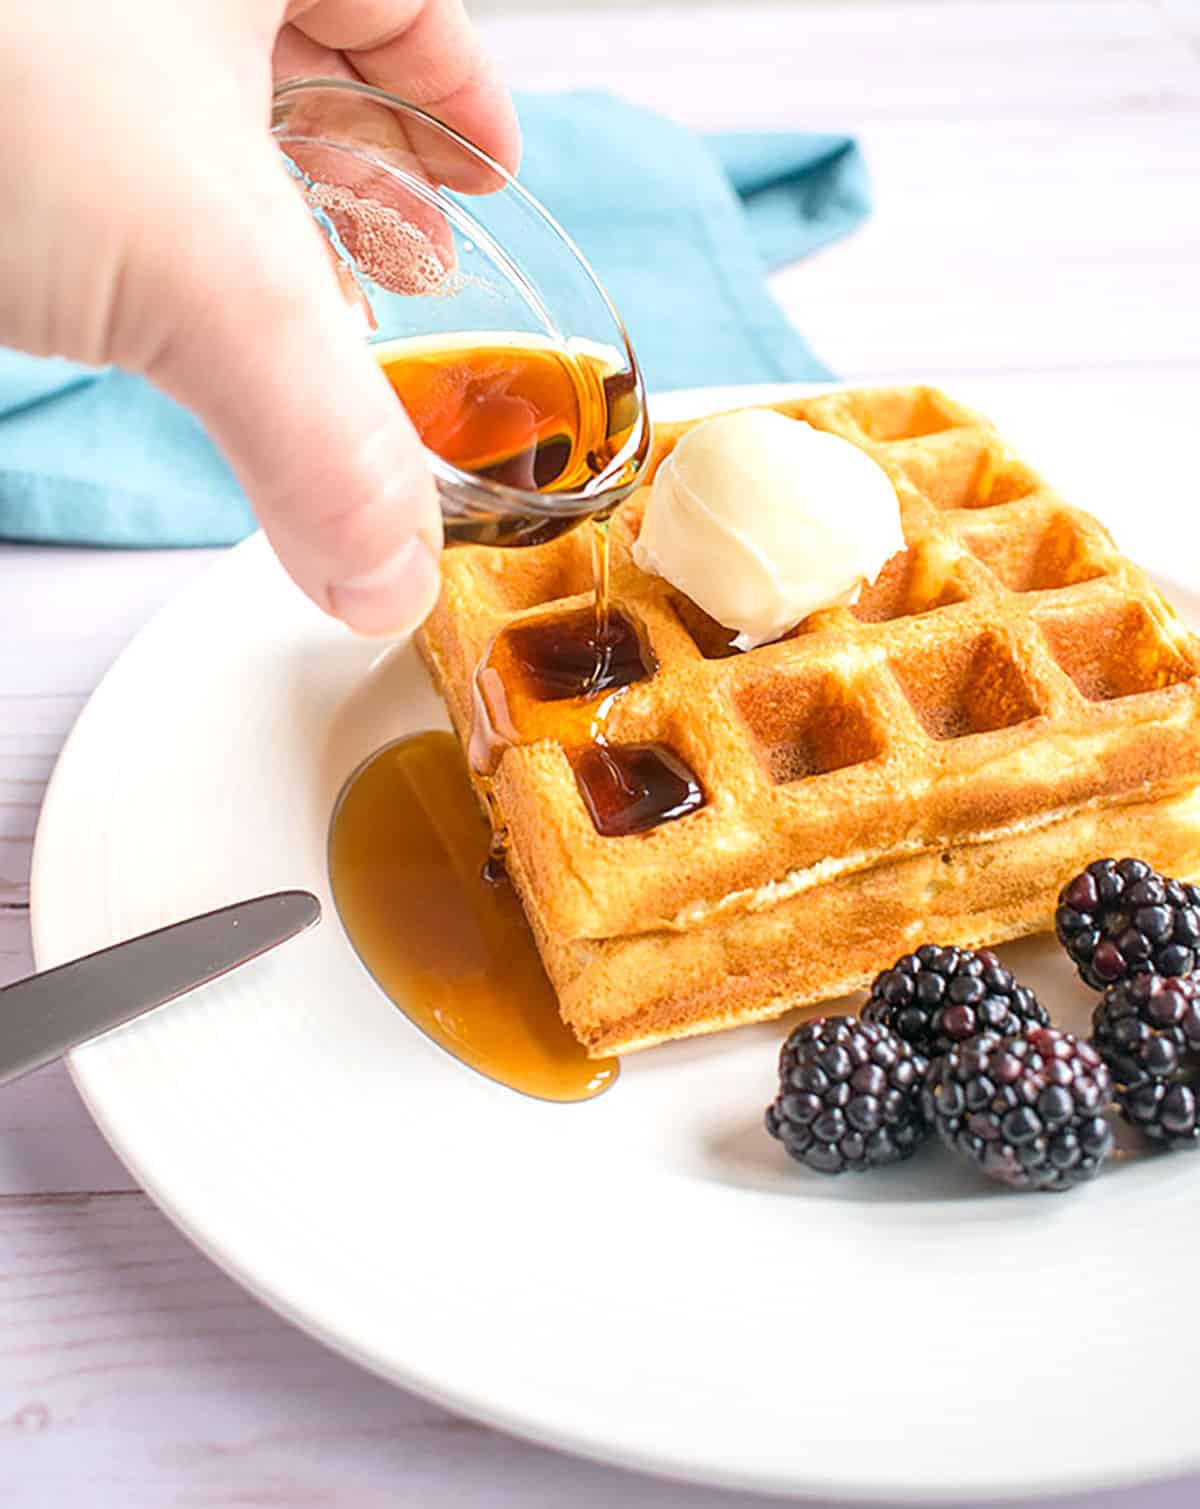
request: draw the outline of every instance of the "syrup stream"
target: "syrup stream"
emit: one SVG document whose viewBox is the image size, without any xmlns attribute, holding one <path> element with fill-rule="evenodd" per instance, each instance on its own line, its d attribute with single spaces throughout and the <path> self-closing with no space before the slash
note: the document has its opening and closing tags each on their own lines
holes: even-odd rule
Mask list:
<svg viewBox="0 0 1200 1509">
<path fill-rule="evenodd" d="M 593 563 L 596 666 L 584 692 L 603 680 L 611 653 L 609 642 L 610 614 L 610 515 L 591 520 L 592 565 Z"/>
</svg>

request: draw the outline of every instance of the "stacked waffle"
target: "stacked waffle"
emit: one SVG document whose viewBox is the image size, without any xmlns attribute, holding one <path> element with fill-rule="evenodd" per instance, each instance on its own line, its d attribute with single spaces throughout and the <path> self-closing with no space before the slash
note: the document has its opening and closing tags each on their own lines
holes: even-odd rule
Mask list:
<svg viewBox="0 0 1200 1509">
<path fill-rule="evenodd" d="M 700 808 L 632 835 L 602 836 L 580 791 L 569 746 L 549 735 L 505 748 L 481 792 L 507 836 L 507 861 L 568 1024 L 592 1054 L 607 1054 L 760 1019 L 858 988 L 901 953 L 927 938 L 981 947 L 1049 926 L 1059 885 L 1102 853 L 1137 853 L 1168 874 L 1200 873 L 1200 643 L 1091 516 L 1069 507 L 1006 446 L 989 422 L 931 389 L 906 387 L 830 393 L 777 406 L 782 413 L 845 437 L 881 463 L 896 485 L 907 547 L 853 605 L 815 613 L 783 640 L 742 654 L 729 649 L 730 636 L 667 583 L 638 570 L 630 557 L 648 492 L 641 488 L 612 519 L 612 604 L 644 637 L 651 669 L 611 701 L 603 727 L 611 745 L 663 747 L 691 770 L 704 795 Z M 421 635 L 421 648 L 465 745 L 475 716 L 476 670 L 491 643 L 514 626 L 588 611 L 593 589 L 590 531 L 585 528 L 529 551 L 458 548 L 445 557 L 443 597 Z M 659 426 L 648 481 L 688 425 Z M 560 726 L 579 729 L 579 707 Z"/>
</svg>

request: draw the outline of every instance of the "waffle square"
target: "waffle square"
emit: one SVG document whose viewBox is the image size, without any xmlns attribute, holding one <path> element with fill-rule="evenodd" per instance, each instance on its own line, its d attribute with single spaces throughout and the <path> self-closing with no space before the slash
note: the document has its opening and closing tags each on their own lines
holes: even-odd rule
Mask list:
<svg viewBox="0 0 1200 1509">
<path fill-rule="evenodd" d="M 487 794 L 493 819 L 507 826 L 510 866 L 568 1022 L 596 1054 L 768 1016 L 860 985 L 917 940 L 985 944 L 1048 926 L 1058 885 L 1086 861 L 1112 851 L 1134 851 L 1176 875 L 1200 872 L 1200 642 L 1094 518 L 1066 504 L 985 419 L 929 387 L 839 391 L 774 407 L 846 438 L 882 464 L 897 488 L 906 545 L 854 605 L 815 613 L 782 640 L 745 653 L 730 650 L 730 635 L 666 582 L 639 571 L 631 555 L 648 494 L 645 486 L 617 510 L 611 525 L 612 601 L 644 636 L 656 668 L 616 700 L 606 731 L 613 744 L 666 745 L 690 768 L 705 794 L 700 809 L 646 831 L 613 838 L 600 834 L 581 795 L 569 751 L 551 737 L 505 750 Z M 476 666 L 495 637 L 516 626 L 589 609 L 592 593 L 591 539 L 586 528 L 525 552 L 459 547 L 445 556 L 443 596 L 418 641 L 464 743 L 470 738 Z M 659 425 L 647 481 L 687 427 Z"/>
</svg>

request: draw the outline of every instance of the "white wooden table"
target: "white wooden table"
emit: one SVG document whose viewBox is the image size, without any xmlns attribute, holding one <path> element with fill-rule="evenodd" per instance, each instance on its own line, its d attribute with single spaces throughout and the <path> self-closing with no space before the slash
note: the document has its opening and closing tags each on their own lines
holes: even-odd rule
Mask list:
<svg viewBox="0 0 1200 1509">
<path fill-rule="evenodd" d="M 821 354 L 855 379 L 929 373 L 1002 412 L 1066 404 L 1079 453 L 1069 482 L 1086 505 L 1088 484 L 1133 490 L 1151 532 L 1200 505 L 1193 447 L 1200 387 L 1200 3 L 1196 0 L 955 0 L 819 3 L 694 10 L 637 8 L 483 18 L 484 30 L 517 87 L 611 86 L 699 127 L 856 129 L 876 179 L 878 213 L 858 237 L 776 277 L 776 289 Z M 61 1068 L 39 1073 L 0 1095 L 0 1504 L 115 1509 L 413 1505 L 452 1508 L 630 1505 L 642 1509 L 747 1509 L 759 1499 L 670 1485 L 567 1459 L 479 1428 L 370 1378 L 273 1317 L 196 1253 L 135 1188 L 88 1120 Z M 0 984 L 31 969 L 27 922 L 30 845 L 43 786 L 63 737 L 87 695 L 135 628 L 211 559 L 212 552 L 127 554 L 0 547 Z M 1182 1509 L 1200 1499 L 1200 1480 L 1089 1497 L 1105 1509 Z M 1104 466 L 1104 435 L 1121 424 L 1143 437 L 1145 461 L 1115 479 Z"/>
</svg>

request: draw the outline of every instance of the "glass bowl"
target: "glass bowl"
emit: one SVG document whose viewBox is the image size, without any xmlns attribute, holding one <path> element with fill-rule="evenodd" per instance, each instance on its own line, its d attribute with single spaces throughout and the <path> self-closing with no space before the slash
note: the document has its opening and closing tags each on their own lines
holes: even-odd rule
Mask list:
<svg viewBox="0 0 1200 1509">
<path fill-rule="evenodd" d="M 327 239 L 345 296 L 426 446 L 440 495 L 447 539 L 512 545 L 540 543 L 590 516 L 606 513 L 635 487 L 648 452 L 650 434 L 642 375 L 621 319 L 582 254 L 548 212 L 503 168 L 463 136 L 413 105 L 366 84 L 334 79 L 298 79 L 279 84 L 274 93 L 272 133 Z"/>
</svg>

